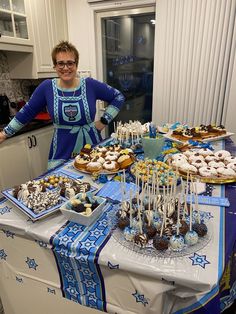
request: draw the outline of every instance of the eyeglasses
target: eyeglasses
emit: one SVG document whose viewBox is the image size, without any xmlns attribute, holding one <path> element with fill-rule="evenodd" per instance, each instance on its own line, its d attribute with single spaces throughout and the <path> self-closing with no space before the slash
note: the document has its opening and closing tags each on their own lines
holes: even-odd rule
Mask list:
<svg viewBox="0 0 236 314">
<path fill-rule="evenodd" d="M 57 61 L 56 64 L 56 65 L 58 68 L 59 69 L 64 69 L 64 68 L 66 65 L 68 69 L 72 69 L 76 63 L 75 61 L 69 61 L 65 62 L 61 61 Z"/>
</svg>

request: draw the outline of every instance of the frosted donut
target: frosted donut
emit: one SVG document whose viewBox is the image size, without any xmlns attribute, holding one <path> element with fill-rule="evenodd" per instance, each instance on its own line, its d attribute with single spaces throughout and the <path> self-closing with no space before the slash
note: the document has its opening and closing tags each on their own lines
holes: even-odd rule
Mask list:
<svg viewBox="0 0 236 314">
<path fill-rule="evenodd" d="M 232 162 L 228 164 L 227 163 L 227 168 L 230 168 L 234 170 L 235 172 L 236 170 L 236 162 Z"/>
<path fill-rule="evenodd" d="M 180 153 L 177 153 L 172 155 L 172 160 L 180 159 L 184 159 L 187 160 L 187 158 L 184 154 Z"/>
<path fill-rule="evenodd" d="M 224 160 L 225 158 L 230 156 L 231 155 L 229 151 L 224 150 L 220 150 L 214 153 L 216 157 L 217 157 L 221 160 Z"/>
<path fill-rule="evenodd" d="M 188 150 L 184 152 L 183 151 L 183 155 L 186 155 L 184 156 L 189 157 L 195 153 L 196 153 L 196 150 Z"/>
<path fill-rule="evenodd" d="M 171 164 L 176 168 L 180 168 L 183 164 L 187 163 L 187 160 L 185 159 L 180 158 L 182 159 L 177 159 L 173 160 Z"/>
<path fill-rule="evenodd" d="M 225 166 L 223 162 L 221 161 L 210 161 L 208 164 L 209 166 L 215 168 L 224 167 Z"/>
<path fill-rule="evenodd" d="M 96 161 L 92 161 L 88 163 L 86 167 L 86 171 L 87 170 L 90 172 L 96 172 L 101 170 L 102 169 L 102 165 L 98 162 Z"/>
<path fill-rule="evenodd" d="M 206 166 L 207 167 L 203 167 L 199 168 L 199 174 L 203 177 L 208 177 L 217 176 L 217 171 L 216 169 L 212 167 Z"/>
<path fill-rule="evenodd" d="M 236 163 L 236 157 L 234 156 L 229 156 L 224 159 L 225 164 L 234 163 Z"/>
<path fill-rule="evenodd" d="M 105 155 L 106 156 L 116 156 L 116 157 L 120 155 L 120 153 L 116 151 L 107 151 Z"/>
<path fill-rule="evenodd" d="M 97 146 L 96 149 L 98 152 L 102 152 L 103 153 L 107 152 L 107 148 L 103 146 Z"/>
<path fill-rule="evenodd" d="M 108 161 L 116 161 L 118 159 L 118 155 L 114 154 L 109 154 L 105 156 L 105 160 Z"/>
<path fill-rule="evenodd" d="M 236 172 L 231 168 L 229 168 L 225 166 L 226 167 L 222 167 L 218 168 L 217 169 L 218 174 L 222 176 L 226 176 L 230 177 L 232 176 L 236 176 Z"/>
<path fill-rule="evenodd" d="M 198 153 L 205 157 L 212 154 L 212 151 L 210 149 L 206 148 L 202 148 L 198 150 Z"/>
<path fill-rule="evenodd" d="M 205 159 L 206 162 L 214 161 L 218 161 L 220 159 L 213 154 L 206 156 Z"/>
<path fill-rule="evenodd" d="M 192 162 L 196 160 L 200 159 L 204 161 L 204 157 L 198 153 L 195 153 L 189 157 L 189 161 Z"/>
<path fill-rule="evenodd" d="M 185 172 L 187 172 L 191 173 L 196 174 L 198 171 L 196 167 L 188 163 L 186 163 L 182 165 L 179 169 Z"/>
<path fill-rule="evenodd" d="M 100 164 L 104 164 L 105 160 L 103 157 L 95 157 L 90 161 L 95 162 L 96 162 L 96 161 L 100 163 Z"/>
<path fill-rule="evenodd" d="M 208 165 L 207 164 L 204 160 L 200 159 L 197 159 L 195 160 L 190 164 L 196 167 L 197 168 L 203 167 Z"/>
<path fill-rule="evenodd" d="M 113 161 L 105 161 L 104 165 L 103 163 L 103 168 L 109 171 L 115 171 L 119 170 L 119 166 L 117 162 Z"/>
</svg>

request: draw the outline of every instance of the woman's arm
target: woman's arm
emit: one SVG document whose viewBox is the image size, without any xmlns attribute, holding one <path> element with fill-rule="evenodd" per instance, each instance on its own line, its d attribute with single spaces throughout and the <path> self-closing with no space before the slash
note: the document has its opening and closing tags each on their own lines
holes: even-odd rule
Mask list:
<svg viewBox="0 0 236 314">
<path fill-rule="evenodd" d="M 46 80 L 37 87 L 28 102 L 21 109 L 16 115 L 4 129 L 4 132 L 7 138 L 11 136 L 18 132 L 22 127 L 28 123 L 45 107 L 46 103 L 46 94 L 48 87 L 50 90 L 50 80 Z M 3 135 L 1 136 L 0 137 L 0 144 L 4 139 L 4 135 Z"/>
</svg>

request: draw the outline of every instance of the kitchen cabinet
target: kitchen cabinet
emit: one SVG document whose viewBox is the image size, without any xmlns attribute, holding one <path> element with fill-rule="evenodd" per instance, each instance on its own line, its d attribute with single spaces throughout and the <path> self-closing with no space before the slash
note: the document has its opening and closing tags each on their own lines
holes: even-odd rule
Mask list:
<svg viewBox="0 0 236 314">
<path fill-rule="evenodd" d="M 53 130 L 53 126 L 48 126 L 37 130 L 18 135 L 5 141 L 0 147 L 0 190 L 8 188 L 25 182 L 33 179 L 45 172 L 47 169 L 47 164 L 49 151 Z"/>
<path fill-rule="evenodd" d="M 66 9 L 66 0 L 30 0 L 29 4 L 31 11 L 31 15 L 32 33 L 34 41 L 33 53 L 25 53 L 25 54 L 14 52 L 8 52 L 8 60 L 10 72 L 10 77 L 13 79 L 31 79 L 55 77 L 56 75 L 51 59 L 51 52 L 53 47 L 61 40 L 68 40 L 67 14 Z"/>
<path fill-rule="evenodd" d="M 30 30 L 30 13 L 29 2 L 24 0 L 2 0 L 0 3 L 0 50 L 6 50 L 22 52 L 33 52 L 33 47 L 32 38 Z"/>
</svg>

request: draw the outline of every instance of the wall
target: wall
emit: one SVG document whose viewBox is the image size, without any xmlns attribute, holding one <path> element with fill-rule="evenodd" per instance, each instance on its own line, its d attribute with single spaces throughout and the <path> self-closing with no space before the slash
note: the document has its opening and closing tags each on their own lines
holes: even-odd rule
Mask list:
<svg viewBox="0 0 236 314">
<path fill-rule="evenodd" d="M 17 102 L 21 100 L 23 100 L 27 101 L 29 97 L 30 90 L 29 89 L 30 86 L 39 84 L 40 80 L 14 80 L 10 79 L 9 70 L 9 68 L 6 54 L 4 52 L 0 51 L 0 94 L 6 94 L 11 102 Z"/>
</svg>

